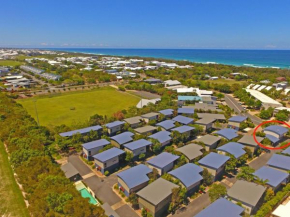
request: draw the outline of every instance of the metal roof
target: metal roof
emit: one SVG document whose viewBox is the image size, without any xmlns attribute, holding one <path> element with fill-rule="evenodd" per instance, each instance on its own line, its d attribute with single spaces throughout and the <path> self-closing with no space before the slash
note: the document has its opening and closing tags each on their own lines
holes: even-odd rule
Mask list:
<svg viewBox="0 0 290 217">
<path fill-rule="evenodd" d="M 200 151 L 204 148 L 200 145 L 196 144 L 191 143 L 193 144 L 189 144 L 184 146 L 180 148 L 177 148 L 176 151 L 178 151 L 182 153 L 184 155 L 190 160 L 192 160 L 202 155 L 203 153 Z"/>
<path fill-rule="evenodd" d="M 64 172 L 66 177 L 69 178 L 70 178 L 80 173 L 78 171 L 70 162 L 67 163 L 61 166 L 61 170 Z"/>
<path fill-rule="evenodd" d="M 121 145 L 129 142 L 133 140 L 132 137 L 134 134 L 130 132 L 124 132 L 115 136 L 114 136 L 110 138 L 115 141 L 119 144 Z"/>
<path fill-rule="evenodd" d="M 175 121 L 171 120 L 166 120 L 164 121 L 163 121 L 159 123 L 156 124 L 156 126 L 159 126 L 165 129 L 166 130 L 167 130 L 171 129 L 175 127 Z"/>
<path fill-rule="evenodd" d="M 171 140 L 170 133 L 171 132 L 165 131 L 162 131 L 158 132 L 148 137 L 151 138 L 158 140 L 160 143 L 163 143 Z"/>
<path fill-rule="evenodd" d="M 224 198 L 220 198 L 211 204 L 196 215 L 195 217 L 241 217 L 241 215 L 244 211 L 244 208 L 231 202 Z"/>
<path fill-rule="evenodd" d="M 230 157 L 222 155 L 212 152 L 211 153 L 207 155 L 200 160 L 198 161 L 201 165 L 212 168 L 217 170 L 218 169 L 226 163 L 230 158 Z"/>
<path fill-rule="evenodd" d="M 272 135 L 268 134 L 266 134 L 266 138 L 267 138 L 273 143 L 275 143 L 279 141 L 280 139 Z"/>
<path fill-rule="evenodd" d="M 290 156 L 290 147 L 289 147 L 283 151 L 281 152 L 284 154 L 289 154 Z"/>
<path fill-rule="evenodd" d="M 171 115 L 173 115 L 173 111 L 175 110 L 172 109 L 167 109 L 158 111 L 160 113 L 166 116 Z"/>
<path fill-rule="evenodd" d="M 244 135 L 239 141 L 238 139 L 238 143 L 242 143 L 243 144 L 252 146 L 256 146 L 258 145 L 254 139 L 252 135 Z M 262 137 L 256 136 L 257 141 L 260 143 L 264 138 Z"/>
<path fill-rule="evenodd" d="M 136 124 L 140 123 L 142 118 L 139 116 L 135 116 L 137 117 L 133 117 L 124 119 L 124 121 L 130 124 Z"/>
<path fill-rule="evenodd" d="M 144 188 L 138 192 L 137 193 L 138 196 L 142 198 L 156 206 L 157 205 L 167 198 L 172 194 L 172 189 L 176 188 L 180 187 L 179 186 L 168 181 L 162 178 L 160 178 L 158 179 Z"/>
<path fill-rule="evenodd" d="M 186 117 L 181 115 L 179 115 L 175 117 L 171 120 L 178 122 L 182 124 L 185 124 L 186 125 L 194 122 L 195 121 L 191 118 Z"/>
<path fill-rule="evenodd" d="M 156 130 L 157 128 L 153 126 L 147 125 L 145 126 L 134 129 L 136 132 L 141 134 L 144 133 L 148 133 Z"/>
<path fill-rule="evenodd" d="M 266 183 L 275 188 L 281 184 L 283 182 L 289 177 L 289 174 L 285 172 L 283 172 L 279 170 L 264 166 L 263 167 L 256 171 L 255 171 L 254 175 L 258 177 L 263 180 L 268 180 L 268 182 Z"/>
<path fill-rule="evenodd" d="M 171 175 L 180 180 L 185 187 L 187 188 L 195 184 L 203 179 L 203 178 L 200 174 L 203 170 L 202 168 L 192 163 L 188 163 L 168 173 Z"/>
<path fill-rule="evenodd" d="M 184 125 L 182 126 L 171 129 L 171 131 L 178 131 L 179 133 L 183 133 L 191 131 L 195 129 L 196 128 L 192 127 L 189 126 Z"/>
<path fill-rule="evenodd" d="M 274 154 L 267 163 L 267 165 L 278 168 L 284 170 L 290 170 L 290 157 L 282 155 L 276 154 Z"/>
<path fill-rule="evenodd" d="M 201 119 L 200 119 L 195 122 L 195 124 L 200 124 L 201 125 L 205 124 L 206 125 L 212 123 L 216 121 L 216 119 L 211 117 L 205 117 Z"/>
<path fill-rule="evenodd" d="M 228 196 L 236 200 L 243 202 L 252 206 L 256 206 L 259 201 L 263 195 L 266 190 L 266 187 L 250 182 L 245 181 L 241 180 L 237 180 L 237 182 L 227 191 Z"/>
<path fill-rule="evenodd" d="M 125 122 L 121 121 L 115 121 L 110 123 L 109 123 L 105 125 L 107 128 L 111 128 L 121 125 L 125 124 Z"/>
<path fill-rule="evenodd" d="M 227 128 L 220 130 L 216 132 L 215 133 L 229 140 L 233 140 L 231 139 L 238 137 L 238 134 L 236 133 L 237 131 L 233 129 Z"/>
<path fill-rule="evenodd" d="M 201 97 L 197 96 L 178 96 L 178 100 L 181 101 L 200 101 L 201 99 Z"/>
<path fill-rule="evenodd" d="M 93 158 L 99 161 L 104 162 L 111 159 L 124 153 L 126 153 L 122 150 L 114 147 L 112 148 L 107 150 L 103 152 L 97 154 L 93 156 Z"/>
<path fill-rule="evenodd" d="M 97 131 L 103 128 L 99 125 L 97 125 L 95 126 L 89 127 L 81 129 L 71 131 L 62 133 L 60 133 L 60 136 L 64 137 L 68 137 L 73 136 L 73 135 L 78 133 L 82 134 L 89 133 L 91 131 Z"/>
<path fill-rule="evenodd" d="M 142 118 L 149 118 L 154 117 L 160 115 L 158 113 L 152 112 L 150 113 L 149 113 L 141 115 Z"/>
<path fill-rule="evenodd" d="M 151 165 L 162 169 L 163 168 L 165 167 L 179 158 L 180 158 L 179 156 L 175 155 L 172 154 L 167 152 L 164 152 L 151 159 L 146 162 Z"/>
<path fill-rule="evenodd" d="M 277 125 L 272 125 L 267 127 L 263 130 L 265 131 L 269 131 L 277 134 L 281 136 L 282 135 L 288 132 L 288 129 L 284 127 Z"/>
<path fill-rule="evenodd" d="M 178 114 L 194 114 L 194 108 L 178 108 L 178 112 L 177 110 Z"/>
<path fill-rule="evenodd" d="M 215 143 L 221 140 L 221 138 L 219 138 L 219 137 L 207 134 L 207 135 L 201 137 L 197 139 L 196 140 L 196 141 L 201 142 L 208 146 L 210 146 Z"/>
<path fill-rule="evenodd" d="M 206 113 L 197 113 L 199 119 L 200 118 L 213 118 L 219 120 L 226 120 L 225 116 L 223 115 L 225 114 L 220 114 Z"/>
<path fill-rule="evenodd" d="M 124 147 L 132 151 L 137 149 L 151 145 L 153 144 L 151 142 L 144 139 L 139 139 L 141 140 L 137 140 L 130 143 L 125 144 Z"/>
<path fill-rule="evenodd" d="M 94 148 L 100 147 L 110 144 L 110 142 L 105 139 L 102 139 L 98 140 L 82 144 L 83 148 L 87 149 L 85 150 L 90 150 Z"/>
<path fill-rule="evenodd" d="M 217 149 L 217 150 L 226 152 L 232 155 L 237 159 L 244 155 L 247 152 L 244 149 L 244 145 L 243 145 L 239 143 L 234 142 L 230 142 L 218 148 Z"/>
<path fill-rule="evenodd" d="M 117 174 L 118 177 L 121 178 L 130 189 L 135 187 L 141 184 L 145 183 L 150 180 L 149 179 L 147 175 L 152 172 L 152 169 L 142 164 L 140 164 L 138 165 L 123 171 Z"/>
<path fill-rule="evenodd" d="M 240 123 L 246 120 L 248 118 L 245 116 L 232 116 L 231 119 L 230 117 L 228 121 Z"/>
</svg>

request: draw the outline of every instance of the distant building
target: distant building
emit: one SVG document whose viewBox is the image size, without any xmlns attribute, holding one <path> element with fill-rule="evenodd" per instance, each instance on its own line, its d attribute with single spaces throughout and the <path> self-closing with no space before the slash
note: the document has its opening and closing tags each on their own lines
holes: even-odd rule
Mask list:
<svg viewBox="0 0 290 217">
<path fill-rule="evenodd" d="M 201 119 L 200 119 L 195 122 L 195 124 L 202 126 L 204 130 L 204 132 L 206 132 L 212 129 L 213 123 L 217 120 L 215 119 L 210 117 L 206 117 Z"/>
<path fill-rule="evenodd" d="M 235 142 L 230 142 L 218 148 L 217 149 L 218 153 L 224 155 L 229 154 L 234 156 L 234 158 L 238 159 L 242 157 L 242 156 L 246 154 L 246 150 L 245 152 L 244 147 L 242 144 Z"/>
<path fill-rule="evenodd" d="M 168 80 L 164 81 L 165 88 L 166 87 L 170 87 L 182 85 L 181 84 L 179 81 L 175 80 Z"/>
<path fill-rule="evenodd" d="M 134 134 L 130 132 L 124 132 L 115 136 L 111 137 L 111 141 L 112 145 L 113 145 L 119 148 L 122 148 L 124 144 L 128 143 L 134 140 L 133 139 Z"/>
<path fill-rule="evenodd" d="M 259 147 L 256 141 L 255 141 L 253 136 L 251 135 L 244 135 L 239 141 L 238 139 L 238 143 L 241 143 L 242 144 L 249 149 L 252 153 L 253 155 L 256 152 Z M 256 140 L 260 143 L 262 142 L 264 138 L 262 137 L 260 137 L 256 136 Z"/>
<path fill-rule="evenodd" d="M 105 139 L 102 139 L 94 141 L 86 143 L 85 143 L 82 145 L 83 149 L 83 157 L 87 159 L 88 160 L 92 160 L 92 156 L 97 154 L 101 149 L 105 147 L 105 146 L 110 144 L 110 142 Z"/>
<path fill-rule="evenodd" d="M 173 114 L 174 110 L 172 109 L 164 109 L 166 110 L 162 110 L 158 111 L 158 113 L 162 114 L 166 117 L 164 118 L 169 118 L 173 116 Z"/>
<path fill-rule="evenodd" d="M 149 105 L 151 103 L 155 105 L 157 102 L 161 101 L 161 99 L 159 98 L 155 98 L 157 99 L 141 99 L 136 106 L 138 108 L 142 108 Z"/>
<path fill-rule="evenodd" d="M 133 117 L 124 119 L 124 121 L 128 123 L 129 124 L 131 128 L 135 128 L 139 127 L 142 121 L 140 120 L 143 119 L 139 116 L 135 116 L 137 117 Z"/>
<path fill-rule="evenodd" d="M 169 130 L 176 127 L 175 125 L 175 121 L 171 120 L 167 120 L 163 121 L 159 123 L 156 124 L 156 126 L 160 127 L 164 130 Z"/>
<path fill-rule="evenodd" d="M 109 123 L 104 126 L 106 126 L 108 130 L 108 134 L 111 135 L 113 135 L 117 133 L 118 132 L 122 131 L 123 125 L 124 127 L 125 122 L 121 121 L 115 121 L 110 123 Z"/>
<path fill-rule="evenodd" d="M 146 162 L 148 165 L 148 167 L 153 169 L 154 168 L 158 171 L 159 175 L 163 175 L 165 173 L 169 171 L 173 168 L 174 164 L 174 163 L 178 158 L 179 160 L 179 156 L 175 155 L 165 152 L 164 152 L 154 157 Z"/>
<path fill-rule="evenodd" d="M 161 145 L 163 147 L 169 144 L 170 144 L 170 143 L 172 139 L 170 135 L 171 135 L 171 133 L 167 131 L 161 131 L 159 132 L 158 132 L 148 137 L 149 138 L 156 139 Z"/>
<path fill-rule="evenodd" d="M 81 180 L 82 178 L 79 173 L 77 169 L 69 162 L 61 166 L 61 169 L 64 173 L 66 177 L 67 178 L 74 182 Z"/>
<path fill-rule="evenodd" d="M 224 138 L 228 140 L 231 140 L 237 137 L 238 137 L 237 131 L 233 129 L 227 128 L 220 130 L 216 132 L 215 133 Z"/>
<path fill-rule="evenodd" d="M 148 114 L 141 115 L 141 117 L 146 123 L 150 123 L 148 122 L 152 120 L 157 120 L 159 115 L 158 113 L 152 112 L 150 113 L 146 113 Z"/>
<path fill-rule="evenodd" d="M 58 134 L 63 137 L 72 137 L 74 135 L 80 133 L 78 134 L 84 135 L 90 133 L 91 131 L 95 131 L 99 133 L 102 131 L 102 127 L 98 125 L 94 126 L 81 129 L 71 131 Z"/>
<path fill-rule="evenodd" d="M 205 146 L 206 151 L 208 151 L 212 149 L 215 149 L 217 147 L 218 143 L 221 139 L 221 138 L 211 135 L 207 134 L 207 135 L 201 137 L 195 140 L 198 142 L 201 142 L 206 145 Z"/>
<path fill-rule="evenodd" d="M 194 113 L 194 109 L 192 108 L 178 108 L 177 112 L 179 115 L 182 114 L 189 115 L 193 115 Z"/>
<path fill-rule="evenodd" d="M 172 120 L 181 124 L 185 125 L 192 124 L 194 121 L 194 119 L 190 118 L 180 115 L 177 116 L 172 119 Z"/>
<path fill-rule="evenodd" d="M 152 143 L 151 142 L 144 139 L 140 139 L 126 144 L 124 146 L 125 151 L 127 151 L 133 153 L 133 157 L 134 159 L 138 159 L 139 155 L 142 154 L 146 154 L 147 150 L 148 147 L 152 145 Z"/>
<path fill-rule="evenodd" d="M 154 78 L 150 78 L 143 81 L 150 84 L 159 84 L 163 82 L 159 79 Z"/>
<path fill-rule="evenodd" d="M 200 145 L 191 143 L 191 144 L 186 145 L 182 147 L 176 149 L 176 151 L 182 153 L 186 158 L 188 162 L 192 162 L 194 160 L 202 156 L 203 154 L 202 149 L 203 151 L 203 147 Z"/>
<path fill-rule="evenodd" d="M 240 129 L 240 124 L 248 119 L 247 118 L 246 116 L 235 116 L 231 117 L 228 121 L 228 127 L 233 129 L 238 130 Z"/>
<path fill-rule="evenodd" d="M 182 126 L 171 129 L 172 133 L 174 131 L 176 131 L 183 135 L 187 137 L 187 139 L 188 141 L 191 137 L 191 132 L 196 129 L 193 127 L 188 126 L 184 125 L 185 126 Z"/>
<path fill-rule="evenodd" d="M 148 125 L 141 127 L 135 129 L 135 132 L 139 134 L 146 135 L 148 135 L 154 133 L 157 129 L 158 128 Z"/>
</svg>

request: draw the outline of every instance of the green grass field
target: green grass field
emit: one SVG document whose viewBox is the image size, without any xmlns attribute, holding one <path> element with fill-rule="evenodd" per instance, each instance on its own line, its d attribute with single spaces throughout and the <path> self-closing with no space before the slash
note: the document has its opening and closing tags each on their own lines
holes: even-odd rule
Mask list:
<svg viewBox="0 0 290 217">
<path fill-rule="evenodd" d="M 88 120 L 89 117 L 95 114 L 105 115 L 110 116 L 115 112 L 124 109 L 126 109 L 131 106 L 135 106 L 139 102 L 140 98 L 136 96 L 118 91 L 113 88 L 109 87 L 97 89 L 96 90 L 65 93 L 56 95 L 46 96 L 41 96 L 33 98 L 18 100 L 18 102 L 22 104 L 33 117 L 36 118 L 34 104 L 33 100 L 36 99 L 37 110 L 39 117 L 40 125 L 51 126 L 55 126 L 63 124 L 70 125 L 75 122 L 82 122 Z M 76 108 L 72 111 L 71 108 Z"/>
<path fill-rule="evenodd" d="M 0 142 L 0 183 L 1 181 L 0 188 L 0 212 L 1 216 L 18 217 L 28 217 L 29 215 L 21 192 L 16 182 L 15 181 L 11 167 L 8 160 L 8 156 L 5 150 L 4 144 Z"/>
<path fill-rule="evenodd" d="M 245 81 L 239 81 L 228 79 L 219 79 L 215 80 L 206 80 L 207 82 L 219 84 L 230 84 L 228 85 L 237 84 L 243 84 L 247 82 Z"/>
<path fill-rule="evenodd" d="M 0 66 L 14 66 L 12 67 L 17 66 L 18 66 L 24 63 L 21 62 L 12 60 L 0 60 Z"/>
</svg>

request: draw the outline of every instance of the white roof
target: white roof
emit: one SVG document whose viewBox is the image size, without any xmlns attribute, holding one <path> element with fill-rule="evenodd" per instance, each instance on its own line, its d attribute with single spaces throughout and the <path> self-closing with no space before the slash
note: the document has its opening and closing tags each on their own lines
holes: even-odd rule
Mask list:
<svg viewBox="0 0 290 217">
<path fill-rule="evenodd" d="M 263 85 L 261 86 L 256 90 L 260 91 L 264 89 L 265 88 L 267 87 L 264 85 Z"/>
<path fill-rule="evenodd" d="M 197 91 L 195 90 L 199 88 L 195 88 L 189 87 L 191 88 L 184 87 L 186 88 L 179 88 L 175 89 L 177 90 L 177 93 L 191 93 L 195 91 Z"/>
<path fill-rule="evenodd" d="M 248 85 L 246 88 L 249 89 L 253 86 L 255 85 L 253 84 Z"/>
<path fill-rule="evenodd" d="M 212 95 L 213 93 L 213 91 L 203 90 L 198 90 L 196 91 L 198 95 L 198 96 L 207 95 Z"/>
<path fill-rule="evenodd" d="M 269 91 L 271 88 L 272 90 L 272 86 L 267 86 L 265 89 Z"/>
<path fill-rule="evenodd" d="M 289 94 L 288 93 L 290 90 L 289 88 L 286 88 L 285 90 L 285 94 Z"/>
<path fill-rule="evenodd" d="M 278 217 L 288 217 L 290 212 L 290 202 L 288 201 L 289 202 L 285 205 L 282 204 L 278 206 L 279 207 L 275 210 L 274 211 L 272 214 Z"/>
<path fill-rule="evenodd" d="M 259 86 L 260 88 L 260 85 L 256 85 L 251 89 L 256 90 Z"/>
<path fill-rule="evenodd" d="M 169 85 L 180 85 L 181 83 L 177 80 L 167 80 L 163 82 L 166 84 Z"/>
<path fill-rule="evenodd" d="M 290 112 L 290 108 L 284 107 L 279 107 L 275 108 L 276 112 L 278 109 L 278 111 L 282 110 L 286 110 Z"/>
<path fill-rule="evenodd" d="M 283 89 L 282 87 L 277 87 L 276 90 L 279 91 Z"/>
<path fill-rule="evenodd" d="M 273 99 L 262 93 L 256 90 L 250 89 L 245 89 L 245 90 L 258 100 L 262 102 L 263 103 L 268 103 L 275 104 L 280 107 L 282 106 L 282 104 Z"/>
<path fill-rule="evenodd" d="M 162 100 L 159 98 L 155 98 L 157 99 L 149 99 L 151 100 L 147 99 L 141 99 L 137 105 L 135 106 L 138 108 L 143 108 L 143 107 L 148 105 L 150 103 L 156 104 L 156 102 Z"/>
</svg>

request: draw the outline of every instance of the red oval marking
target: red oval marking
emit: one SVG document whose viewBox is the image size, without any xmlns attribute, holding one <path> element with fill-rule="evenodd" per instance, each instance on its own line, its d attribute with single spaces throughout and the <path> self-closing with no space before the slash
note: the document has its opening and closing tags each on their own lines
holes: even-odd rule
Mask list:
<svg viewBox="0 0 290 217">
<path fill-rule="evenodd" d="M 290 146 L 290 142 L 280 147 L 269 147 L 265 146 L 257 141 L 256 136 L 256 132 L 258 128 L 265 124 L 270 123 L 278 123 L 286 125 L 289 129 L 290 128 L 290 124 L 289 126 L 287 123 L 281 121 L 275 120 L 269 120 L 271 121 L 267 121 L 263 122 L 257 126 L 254 130 L 253 135 L 254 140 L 260 147 L 271 150 L 276 150 L 283 149 L 289 146 Z"/>
</svg>

